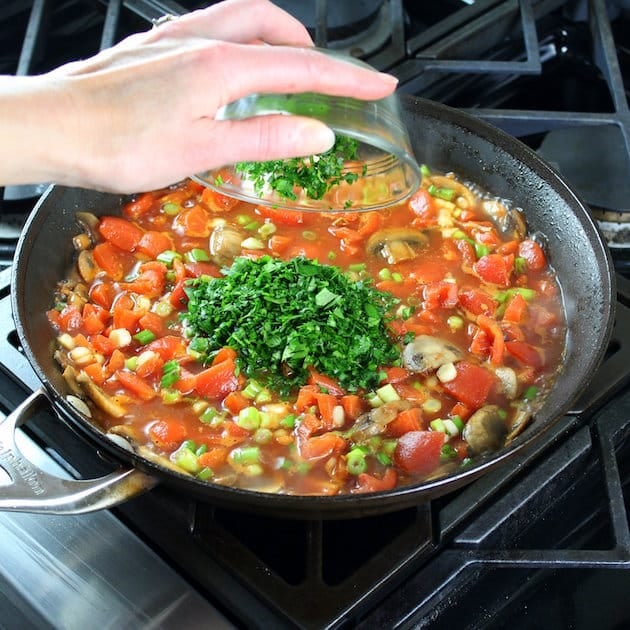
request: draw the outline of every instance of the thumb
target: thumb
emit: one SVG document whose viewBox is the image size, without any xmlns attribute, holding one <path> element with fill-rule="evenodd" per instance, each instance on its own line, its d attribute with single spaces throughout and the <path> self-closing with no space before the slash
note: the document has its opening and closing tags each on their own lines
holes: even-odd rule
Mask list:
<svg viewBox="0 0 630 630">
<path fill-rule="evenodd" d="M 261 161 L 291 157 L 299 157 L 325 152 L 333 146 L 335 139 L 335 133 L 322 122 L 311 118 L 286 115 L 267 115 L 238 120 L 221 120 L 216 127 L 219 143 L 222 148 L 221 155 L 224 164 L 233 163 L 240 161 Z"/>
</svg>

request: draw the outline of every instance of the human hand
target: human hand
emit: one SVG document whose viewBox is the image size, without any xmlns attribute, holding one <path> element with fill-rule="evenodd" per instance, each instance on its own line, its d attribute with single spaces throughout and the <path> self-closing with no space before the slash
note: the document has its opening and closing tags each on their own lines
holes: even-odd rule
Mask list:
<svg viewBox="0 0 630 630">
<path fill-rule="evenodd" d="M 39 126 L 49 123 L 43 134 L 47 142 L 38 150 L 31 145 L 35 160 L 47 160 L 40 180 L 118 192 L 132 192 L 162 187 L 197 172 L 242 160 L 263 160 L 327 151 L 334 141 L 332 131 L 315 119 L 278 115 L 257 117 L 240 121 L 218 121 L 213 118 L 221 106 L 254 92 L 291 93 L 310 91 L 366 99 L 383 98 L 395 90 L 396 79 L 310 50 L 312 41 L 303 25 L 267 0 L 228 0 L 132 36 L 87 60 L 70 63 L 46 75 L 22 79 L 42 100 Z"/>
</svg>

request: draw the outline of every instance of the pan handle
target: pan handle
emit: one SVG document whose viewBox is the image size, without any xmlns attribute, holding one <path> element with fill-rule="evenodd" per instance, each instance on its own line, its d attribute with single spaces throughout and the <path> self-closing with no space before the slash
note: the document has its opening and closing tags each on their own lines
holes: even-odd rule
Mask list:
<svg viewBox="0 0 630 630">
<path fill-rule="evenodd" d="M 112 507 L 149 489 L 157 484 L 157 479 L 135 469 L 120 469 L 100 478 L 85 480 L 64 479 L 43 471 L 26 458 L 17 446 L 15 439 L 15 430 L 35 414 L 44 404 L 52 409 L 52 403 L 43 389 L 39 389 L 32 394 L 8 416 L 0 422 L 0 467 L 10 476 L 10 484 L 4 485 L 0 477 L 0 510 L 20 512 L 55 514 L 80 514 Z"/>
</svg>

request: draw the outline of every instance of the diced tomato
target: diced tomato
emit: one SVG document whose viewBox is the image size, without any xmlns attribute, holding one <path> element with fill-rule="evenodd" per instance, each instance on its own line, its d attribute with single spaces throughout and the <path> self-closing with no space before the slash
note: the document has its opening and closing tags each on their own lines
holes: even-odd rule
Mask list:
<svg viewBox="0 0 630 630">
<path fill-rule="evenodd" d="M 240 202 L 237 198 L 227 196 L 217 192 L 209 188 L 204 188 L 201 194 L 201 200 L 208 206 L 211 211 L 219 213 L 228 212 Z"/>
<path fill-rule="evenodd" d="M 94 362 L 82 368 L 83 372 L 87 375 L 90 380 L 99 385 L 103 384 L 106 379 L 106 375 L 102 365 L 96 362 Z"/>
<path fill-rule="evenodd" d="M 477 328 L 473 335 L 469 348 L 469 351 L 476 356 L 482 358 L 487 358 L 490 354 L 492 343 L 491 339 L 487 332 L 479 328 Z"/>
<path fill-rule="evenodd" d="M 475 274 L 484 281 L 493 284 L 503 287 L 510 287 L 510 278 L 513 266 L 513 255 L 503 256 L 499 254 L 488 254 L 483 256 L 472 266 Z"/>
<path fill-rule="evenodd" d="M 316 385 L 319 389 L 335 396 L 340 396 L 344 394 L 344 391 L 335 380 L 310 368 L 308 383 L 311 385 Z"/>
<path fill-rule="evenodd" d="M 298 449 L 301 456 L 307 460 L 316 460 L 326 458 L 336 453 L 340 453 L 344 452 L 347 446 L 346 440 L 337 433 L 327 433 L 322 435 L 311 437 L 304 441 L 298 441 Z"/>
<path fill-rule="evenodd" d="M 410 276 L 412 277 L 419 283 L 426 284 L 443 280 L 446 274 L 447 267 L 442 261 L 432 260 L 423 260 L 421 257 L 412 262 Z"/>
<path fill-rule="evenodd" d="M 423 416 L 422 409 L 418 407 L 413 407 L 399 413 L 395 419 L 387 425 L 387 434 L 393 437 L 399 437 L 411 431 L 418 431 L 426 428 Z"/>
<path fill-rule="evenodd" d="M 82 324 L 82 316 L 80 311 L 76 306 L 70 305 L 63 308 L 63 310 L 59 313 L 58 324 L 62 331 L 71 333 L 79 330 Z"/>
<path fill-rule="evenodd" d="M 491 391 L 496 383 L 496 377 L 488 370 L 482 367 L 464 361 L 460 361 L 455 364 L 457 374 L 453 380 L 441 384 L 443 388 L 456 399 L 473 409 L 477 409 L 485 403 Z"/>
<path fill-rule="evenodd" d="M 523 341 L 510 341 L 505 343 L 507 352 L 521 362 L 536 369 L 541 369 L 545 363 L 544 355 L 542 351 Z"/>
<path fill-rule="evenodd" d="M 235 373 L 235 364 L 233 360 L 228 360 L 212 365 L 201 372 L 197 376 L 195 388 L 199 395 L 216 400 L 224 398 L 227 394 L 239 388 L 239 380 Z"/>
<path fill-rule="evenodd" d="M 160 374 L 165 361 L 156 353 L 143 357 L 142 363 L 139 361 L 135 371 L 136 375 L 142 378 L 148 378 Z"/>
<path fill-rule="evenodd" d="M 409 473 L 424 475 L 431 473 L 439 465 L 441 450 L 445 440 L 445 434 L 437 431 L 411 431 L 401 436 L 398 441 L 394 454 L 394 460 L 397 466 Z"/>
<path fill-rule="evenodd" d="M 173 451 L 178 448 L 186 437 L 187 432 L 185 426 L 181 423 L 175 420 L 160 420 L 153 423 L 149 429 L 149 436 L 153 443 L 159 448 L 165 451 Z"/>
<path fill-rule="evenodd" d="M 384 221 L 384 215 L 380 212 L 373 211 L 371 212 L 365 212 L 360 214 L 359 219 L 359 225 L 357 229 L 358 234 L 363 237 L 367 237 L 380 229 Z"/>
<path fill-rule="evenodd" d="M 454 283 L 442 281 L 437 282 L 433 282 L 424 286 L 423 290 L 424 308 L 430 310 L 440 308 L 452 308 L 458 304 L 458 286 Z"/>
<path fill-rule="evenodd" d="M 483 314 L 493 316 L 498 306 L 498 302 L 494 298 L 484 291 L 480 289 L 470 288 L 465 289 L 461 289 L 458 294 L 459 302 L 461 306 L 475 315 Z"/>
<path fill-rule="evenodd" d="M 518 249 L 518 253 L 519 257 L 524 258 L 526 262 L 528 269 L 535 271 L 542 271 L 547 265 L 546 257 L 543 250 L 539 244 L 532 240 L 528 239 L 521 242 Z"/>
<path fill-rule="evenodd" d="M 139 195 L 133 200 L 123 206 L 122 213 L 127 219 L 137 219 L 151 208 L 154 200 L 154 196 L 150 191 Z"/>
<path fill-rule="evenodd" d="M 122 279 L 127 261 L 127 258 L 121 250 L 111 243 L 106 241 L 95 246 L 93 250 L 93 257 L 99 268 L 106 272 L 111 279 L 115 281 Z"/>
<path fill-rule="evenodd" d="M 498 366 L 502 364 L 505 350 L 505 344 L 502 331 L 497 321 L 485 315 L 480 314 L 477 319 L 477 323 L 482 330 L 486 332 L 491 340 L 490 360 L 493 365 Z"/>
<path fill-rule="evenodd" d="M 174 221 L 174 225 L 182 230 L 186 236 L 199 237 L 207 237 L 210 233 L 210 217 L 206 209 L 199 205 L 185 209 L 177 215 Z"/>
<path fill-rule="evenodd" d="M 108 375 L 111 376 L 117 371 L 123 369 L 125 364 L 125 357 L 124 353 L 120 350 L 116 348 L 112 352 L 109 360 L 107 364 Z"/>
<path fill-rule="evenodd" d="M 214 356 L 212 361 L 212 365 L 218 364 L 228 360 L 233 362 L 237 357 L 237 352 L 233 348 L 225 346 L 220 349 Z"/>
<path fill-rule="evenodd" d="M 100 334 L 96 334 L 91 337 L 92 347 L 93 345 L 94 350 L 106 356 L 110 356 L 114 351 L 115 347 L 108 337 L 104 335 Z"/>
<path fill-rule="evenodd" d="M 503 320 L 508 322 L 519 323 L 523 320 L 527 311 L 527 302 L 523 296 L 519 293 L 515 293 L 509 301 L 506 306 L 503 316 Z"/>
<path fill-rule="evenodd" d="M 129 221 L 121 217 L 113 216 L 105 216 L 100 219 L 98 228 L 99 232 L 105 240 L 112 243 L 121 249 L 128 252 L 134 252 L 141 240 L 144 234 L 143 230 Z"/>
<path fill-rule="evenodd" d="M 165 234 L 161 232 L 151 230 L 144 233 L 137 246 L 138 251 L 152 258 L 156 258 L 162 252 L 172 249 L 173 245 L 171 239 Z"/>
<path fill-rule="evenodd" d="M 144 313 L 143 311 L 136 311 L 115 305 L 113 311 L 113 328 L 117 329 L 120 328 L 124 328 L 134 335 L 137 331 L 138 327 L 138 321 Z"/>
<path fill-rule="evenodd" d="M 373 475 L 366 473 L 362 473 L 358 475 L 357 486 L 352 492 L 356 493 L 375 492 L 389 490 L 393 489 L 396 485 L 397 481 L 397 476 L 396 471 L 392 468 L 387 468 L 381 479 Z"/>
<path fill-rule="evenodd" d="M 154 340 L 146 345 L 146 349 L 151 350 L 159 354 L 162 358 L 165 361 L 184 356 L 186 353 L 185 345 L 180 337 L 173 335 L 166 335 Z"/>
<path fill-rule="evenodd" d="M 107 282 L 96 282 L 91 285 L 89 289 L 89 297 L 91 301 L 108 310 L 111 308 L 115 294 L 113 286 Z"/>
<path fill-rule="evenodd" d="M 412 196 L 409 200 L 408 204 L 410 208 L 416 216 L 414 223 L 414 227 L 428 227 L 434 225 L 437 221 L 437 207 L 433 198 L 426 189 L 420 188 Z"/>
<path fill-rule="evenodd" d="M 301 412 L 316 404 L 316 394 L 321 391 L 317 385 L 307 385 L 301 387 L 298 392 L 297 398 L 294 406 L 297 411 Z"/>
<path fill-rule="evenodd" d="M 164 331 L 164 322 L 163 318 L 156 313 L 152 312 L 147 312 L 138 320 L 139 326 L 143 329 L 149 330 L 157 337 L 161 336 Z"/>
<path fill-rule="evenodd" d="M 467 406 L 460 402 L 457 402 L 451 410 L 451 416 L 458 416 L 462 418 L 462 420 L 466 420 L 471 414 L 471 410 Z"/>
<path fill-rule="evenodd" d="M 220 269 L 214 264 L 210 262 L 199 261 L 197 262 L 185 262 L 184 267 L 188 276 L 196 278 L 202 275 L 218 278 L 221 277 Z"/>
<path fill-rule="evenodd" d="M 385 375 L 381 382 L 386 383 L 391 383 L 393 384 L 401 382 L 407 379 L 410 375 L 409 371 L 402 367 L 395 366 L 391 366 L 382 369 Z"/>
</svg>

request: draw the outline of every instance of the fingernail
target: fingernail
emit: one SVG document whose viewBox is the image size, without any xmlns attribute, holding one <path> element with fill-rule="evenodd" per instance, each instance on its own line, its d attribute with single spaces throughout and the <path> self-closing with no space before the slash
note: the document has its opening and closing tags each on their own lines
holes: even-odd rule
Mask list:
<svg viewBox="0 0 630 630">
<path fill-rule="evenodd" d="M 399 79 L 396 77 L 392 75 L 387 73 L 379 72 L 380 77 L 386 82 L 392 84 L 392 85 L 396 85 L 399 83 Z"/>
<path fill-rule="evenodd" d="M 323 123 L 313 120 L 308 120 L 301 124 L 296 133 L 296 146 L 301 149 L 303 146 L 303 155 L 308 155 L 328 151 L 333 145 L 335 141 L 335 135 L 333 131 Z"/>
</svg>

